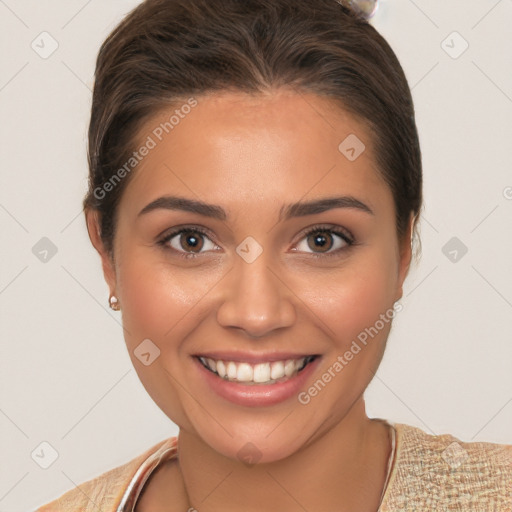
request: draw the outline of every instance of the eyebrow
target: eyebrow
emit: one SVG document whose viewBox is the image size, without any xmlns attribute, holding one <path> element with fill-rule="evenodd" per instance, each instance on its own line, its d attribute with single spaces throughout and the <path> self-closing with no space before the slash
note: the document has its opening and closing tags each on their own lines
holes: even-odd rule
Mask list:
<svg viewBox="0 0 512 512">
<path fill-rule="evenodd" d="M 304 202 L 297 202 L 281 207 L 279 215 L 279 221 L 287 220 L 293 217 L 298 217 L 321 213 L 336 208 L 343 208 L 356 209 L 374 215 L 373 210 L 366 204 L 354 197 L 350 196 L 340 196 Z M 220 220 L 226 220 L 227 215 L 224 209 L 220 206 L 176 196 L 163 196 L 153 201 L 147 205 L 139 212 L 138 217 L 158 209 L 175 210 L 185 211 Z"/>
</svg>

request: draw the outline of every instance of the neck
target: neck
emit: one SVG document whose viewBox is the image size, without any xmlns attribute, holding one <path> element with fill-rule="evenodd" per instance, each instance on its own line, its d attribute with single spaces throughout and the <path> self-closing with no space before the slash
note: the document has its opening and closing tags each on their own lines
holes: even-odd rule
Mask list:
<svg viewBox="0 0 512 512">
<path fill-rule="evenodd" d="M 180 430 L 178 445 L 179 463 L 183 489 L 187 496 L 190 506 L 202 512 L 241 510 L 248 512 L 294 510 L 333 510 L 342 511 L 365 510 L 377 510 L 385 481 L 390 450 L 389 431 L 385 423 L 367 418 L 362 397 L 338 424 L 324 432 L 314 434 L 306 445 L 288 457 L 277 461 L 249 466 L 220 454 L 207 445 L 195 433 Z"/>
</svg>

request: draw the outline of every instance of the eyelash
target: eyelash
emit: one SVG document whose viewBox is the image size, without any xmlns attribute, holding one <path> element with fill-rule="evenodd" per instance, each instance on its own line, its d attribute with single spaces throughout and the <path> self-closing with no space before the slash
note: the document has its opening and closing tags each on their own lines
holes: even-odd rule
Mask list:
<svg viewBox="0 0 512 512">
<path fill-rule="evenodd" d="M 326 232 L 337 235 L 348 245 L 330 252 L 324 253 L 318 253 L 312 252 L 307 254 L 315 258 L 335 257 L 340 255 L 340 253 L 345 251 L 355 245 L 357 245 L 352 235 L 348 232 L 332 226 L 324 225 L 319 225 L 309 228 L 303 232 L 300 241 L 312 234 L 320 232 Z M 211 240 L 210 234 L 205 230 L 197 226 L 191 226 L 177 229 L 164 236 L 158 243 L 165 250 L 169 250 L 179 254 L 177 256 L 185 259 L 194 259 L 202 254 L 200 253 L 195 253 L 182 251 L 178 251 L 167 245 L 172 238 L 183 233 L 189 232 L 198 233 L 209 238 Z"/>
</svg>

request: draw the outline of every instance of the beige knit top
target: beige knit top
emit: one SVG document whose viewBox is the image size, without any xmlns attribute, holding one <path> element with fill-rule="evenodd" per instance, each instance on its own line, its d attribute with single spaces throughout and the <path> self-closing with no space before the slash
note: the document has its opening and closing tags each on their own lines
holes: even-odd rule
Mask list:
<svg viewBox="0 0 512 512">
<path fill-rule="evenodd" d="M 512 512 L 512 445 L 479 442 L 465 443 L 449 434 L 433 436 L 418 428 L 404 424 L 387 422 L 395 428 L 396 449 L 387 484 L 379 512 Z M 138 498 L 147 480 L 158 465 L 177 456 L 177 436 L 160 442 L 129 462 L 82 484 L 66 493 L 56 500 L 41 507 L 35 512 L 133 512 Z"/>
</svg>

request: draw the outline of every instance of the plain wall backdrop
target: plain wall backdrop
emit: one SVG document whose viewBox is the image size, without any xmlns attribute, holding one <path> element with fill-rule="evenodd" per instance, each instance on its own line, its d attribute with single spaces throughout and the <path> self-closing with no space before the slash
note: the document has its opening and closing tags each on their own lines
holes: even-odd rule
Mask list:
<svg viewBox="0 0 512 512">
<path fill-rule="evenodd" d="M 0 288 L 1 351 L 0 386 L 0 512 L 30 511 L 76 485 L 129 460 L 162 439 L 178 433 L 177 427 L 157 408 L 140 383 L 125 348 L 119 314 L 111 311 L 98 257 L 88 240 L 81 205 L 87 178 L 86 141 L 95 59 L 103 39 L 138 2 L 133 0 L 0 0 L 1 67 L 0 72 L 1 165 L 0 212 L 1 241 Z M 383 0 L 372 22 L 393 47 L 403 65 L 414 96 L 423 155 L 425 206 L 421 220 L 422 256 L 406 280 L 402 312 L 395 319 L 382 365 L 366 393 L 368 415 L 417 426 L 432 434 L 451 433 L 462 440 L 512 443 L 512 78 L 512 0 Z M 52 450 L 47 443 L 59 454 L 51 466 Z"/>
</svg>

